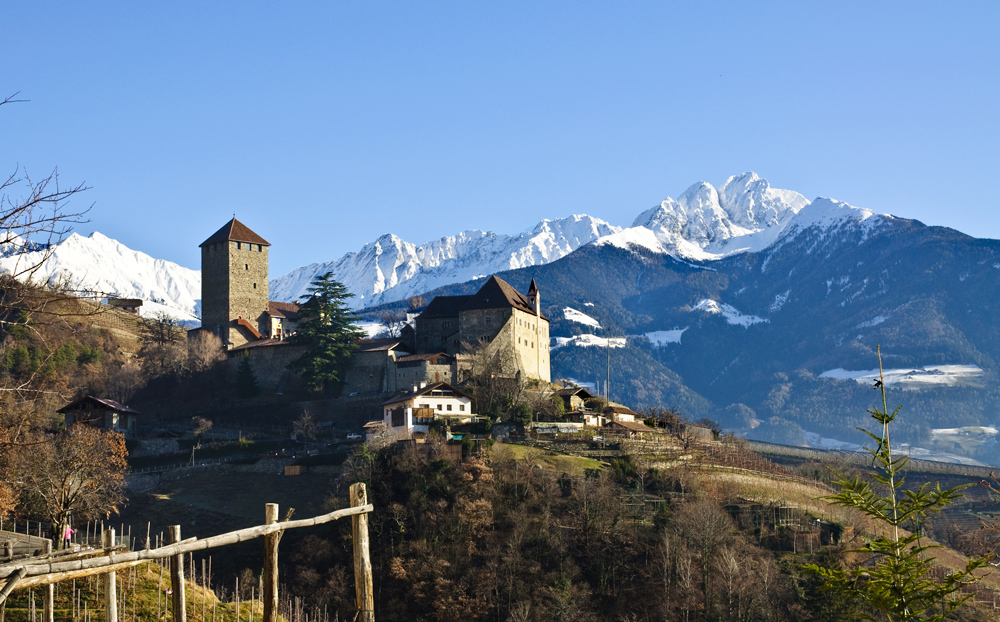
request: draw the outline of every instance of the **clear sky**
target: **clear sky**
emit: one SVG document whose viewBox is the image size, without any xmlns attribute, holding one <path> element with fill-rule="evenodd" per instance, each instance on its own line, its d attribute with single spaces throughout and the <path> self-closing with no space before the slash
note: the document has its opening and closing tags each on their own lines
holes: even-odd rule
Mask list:
<svg viewBox="0 0 1000 622">
<path fill-rule="evenodd" d="M 97 230 L 135 249 L 194 268 L 200 267 L 199 244 L 235 214 L 272 243 L 272 277 L 307 263 L 334 259 L 389 231 L 415 244 L 471 228 L 516 234 L 543 219 L 585 213 L 628 227 L 638 213 L 702 179 L 718 185 L 729 176 L 753 169 L 776 186 L 958 229 L 978 237 L 1000 238 L 1000 128 L 1000 2 L 798 2 L 297 2 L 6 2 L 0 21 L 0 97 L 18 92 L 29 102 L 0 107 L 0 167 L 23 166 L 36 177 L 58 166 L 64 183 L 84 181 L 93 188 L 76 204 L 94 203 L 90 223 L 76 227 L 82 235 Z"/>
</svg>

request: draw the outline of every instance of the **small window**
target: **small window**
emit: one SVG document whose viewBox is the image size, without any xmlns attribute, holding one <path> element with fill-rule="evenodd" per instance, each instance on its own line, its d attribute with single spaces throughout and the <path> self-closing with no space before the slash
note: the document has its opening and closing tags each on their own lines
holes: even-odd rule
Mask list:
<svg viewBox="0 0 1000 622">
<path fill-rule="evenodd" d="M 236 242 L 236 248 L 237 250 L 241 249 L 241 244 L 240 242 Z"/>
<path fill-rule="evenodd" d="M 248 270 L 249 268 L 248 264 L 245 264 L 245 270 Z"/>
<path fill-rule="evenodd" d="M 440 411 L 442 410 L 442 404 L 437 404 L 437 410 Z"/>
<path fill-rule="evenodd" d="M 253 283 L 253 288 L 255 289 L 257 288 L 257 284 L 255 283 Z"/>
<path fill-rule="evenodd" d="M 465 412 L 464 411 L 465 409 L 465 405 L 464 404 L 460 404 L 459 407 L 459 411 Z"/>
<path fill-rule="evenodd" d="M 262 245 L 258 244 L 257 246 L 257 250 L 258 252 L 262 252 Z"/>
<path fill-rule="evenodd" d="M 452 411 L 452 406 L 453 405 L 449 404 L 447 406 L 447 411 Z"/>
</svg>

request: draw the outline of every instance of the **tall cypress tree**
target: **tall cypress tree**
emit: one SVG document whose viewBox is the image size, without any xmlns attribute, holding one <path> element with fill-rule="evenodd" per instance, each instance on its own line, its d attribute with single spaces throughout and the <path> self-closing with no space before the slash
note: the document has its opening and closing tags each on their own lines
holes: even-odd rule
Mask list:
<svg viewBox="0 0 1000 622">
<path fill-rule="evenodd" d="M 303 304 L 299 312 L 300 322 L 292 341 L 308 346 L 303 355 L 290 366 L 300 374 L 310 389 L 332 393 L 341 384 L 344 370 L 357 347 L 357 343 L 364 334 L 355 324 L 357 318 L 344 301 L 353 296 L 342 284 L 333 279 L 332 271 L 315 278 L 308 289 L 309 293 L 301 298 Z"/>
</svg>

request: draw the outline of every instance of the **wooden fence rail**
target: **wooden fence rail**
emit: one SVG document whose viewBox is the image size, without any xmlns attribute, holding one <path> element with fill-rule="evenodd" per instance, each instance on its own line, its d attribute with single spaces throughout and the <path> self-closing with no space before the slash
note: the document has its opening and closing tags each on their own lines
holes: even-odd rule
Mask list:
<svg viewBox="0 0 1000 622">
<path fill-rule="evenodd" d="M 153 549 L 120 553 L 109 552 L 104 556 L 64 561 L 53 555 L 21 560 L 0 566 L 0 578 L 3 582 L 0 592 L 0 608 L 10 592 L 100 574 L 109 574 L 150 561 L 167 558 L 171 560 L 171 579 L 174 598 L 174 622 L 185 622 L 183 568 L 182 556 L 186 553 L 229 545 L 265 537 L 264 571 L 272 588 L 265 591 L 265 611 L 270 613 L 271 620 L 266 615 L 264 622 L 275 622 L 278 598 L 277 589 L 277 548 L 281 533 L 289 529 L 319 525 L 347 517 L 353 517 L 354 562 L 357 591 L 358 621 L 373 622 L 372 599 L 372 581 L 367 520 L 367 514 L 375 510 L 368 502 L 364 484 L 358 483 L 351 486 L 350 497 L 353 506 L 311 518 L 276 522 L 279 507 L 275 504 L 267 504 L 265 512 L 265 524 L 201 539 L 195 538 L 180 540 L 180 526 L 170 526 L 170 544 Z M 176 561 L 178 568 L 176 572 L 172 569 Z M 108 622 L 117 622 L 109 617 Z"/>
</svg>

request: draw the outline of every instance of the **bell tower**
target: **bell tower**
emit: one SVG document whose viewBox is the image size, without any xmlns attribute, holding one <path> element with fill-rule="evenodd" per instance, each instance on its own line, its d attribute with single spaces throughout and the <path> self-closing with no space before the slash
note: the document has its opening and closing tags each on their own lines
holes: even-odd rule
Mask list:
<svg viewBox="0 0 1000 622">
<path fill-rule="evenodd" d="M 262 338 L 270 333 L 268 315 L 268 251 L 271 244 L 234 218 L 200 245 L 202 253 L 202 327 L 218 335 L 228 349 Z"/>
</svg>

